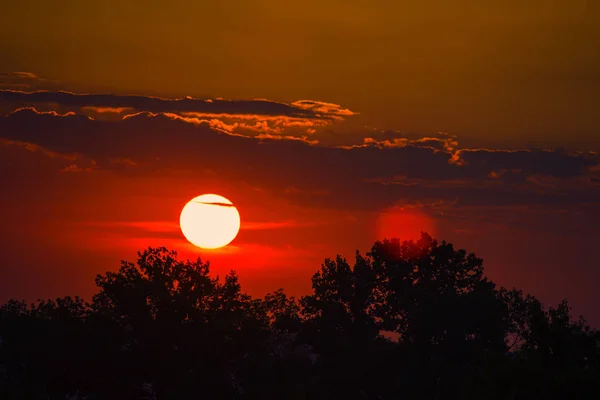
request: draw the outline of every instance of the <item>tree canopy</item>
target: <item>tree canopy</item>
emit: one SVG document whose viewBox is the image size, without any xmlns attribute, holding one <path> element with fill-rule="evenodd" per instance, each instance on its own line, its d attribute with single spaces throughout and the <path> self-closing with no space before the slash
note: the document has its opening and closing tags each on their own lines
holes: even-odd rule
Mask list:
<svg viewBox="0 0 600 400">
<path fill-rule="evenodd" d="M 353 263 L 340 256 L 326 260 L 312 278 L 312 292 L 297 300 L 280 289 L 256 299 L 243 292 L 234 271 L 222 277 L 211 276 L 209 262 L 180 260 L 176 252 L 165 248 L 149 248 L 139 253 L 137 263 L 123 262 L 118 270 L 96 276 L 98 291 L 89 302 L 74 296 L 32 303 L 11 300 L 0 307 L 0 399 L 435 399 L 485 399 L 590 398 L 589 394 L 600 393 L 600 332 L 589 327 L 583 319 L 572 318 L 567 301 L 546 309 L 538 299 L 517 289 L 500 288 L 484 276 L 483 261 L 475 255 L 424 234 L 419 241 L 384 240 L 376 242 L 367 254 L 356 252 Z"/>
</svg>

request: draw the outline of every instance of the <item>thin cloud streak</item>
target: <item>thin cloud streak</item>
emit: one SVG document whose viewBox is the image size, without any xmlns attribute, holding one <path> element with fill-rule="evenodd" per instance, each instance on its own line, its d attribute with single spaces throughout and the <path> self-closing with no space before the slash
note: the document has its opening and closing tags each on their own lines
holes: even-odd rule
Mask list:
<svg viewBox="0 0 600 400">
<path fill-rule="evenodd" d="M 109 229 L 132 228 L 139 229 L 143 231 L 158 233 L 167 233 L 180 232 L 180 228 L 178 222 L 172 221 L 87 221 L 79 223 L 85 226 Z M 242 221 L 240 230 L 246 230 L 250 231 L 263 230 L 284 229 L 320 226 L 331 222 L 304 221 L 286 220 L 280 221 Z M 206 203 L 210 205 L 215 203 Z"/>
<path fill-rule="evenodd" d="M 125 108 L 155 113 L 194 113 L 209 114 L 283 116 L 307 119 L 339 119 L 343 116 L 350 116 L 354 113 L 337 105 L 312 101 L 303 101 L 290 104 L 266 100 L 236 100 L 184 98 L 172 99 L 135 95 L 89 94 L 79 94 L 63 91 L 34 91 L 30 92 L 15 90 L 0 90 L 0 101 L 15 103 L 37 103 L 56 104 L 60 106 L 81 108 L 92 107 L 98 110 Z"/>
</svg>

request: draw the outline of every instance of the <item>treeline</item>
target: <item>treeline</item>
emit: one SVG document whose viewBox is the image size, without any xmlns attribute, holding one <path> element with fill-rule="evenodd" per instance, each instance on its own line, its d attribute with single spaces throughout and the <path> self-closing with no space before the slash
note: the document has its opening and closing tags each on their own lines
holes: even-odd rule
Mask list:
<svg viewBox="0 0 600 400">
<path fill-rule="evenodd" d="M 590 328 L 583 319 L 572 319 L 567 301 L 546 310 L 539 300 L 518 290 L 499 288 L 484 276 L 482 259 L 424 234 L 419 241 L 384 240 L 376 243 L 366 255 L 357 254 L 352 264 L 342 257 L 327 259 L 312 279 L 313 293 L 296 300 L 280 290 L 255 300 L 243 292 L 234 271 L 220 279 L 210 276 L 208 262 L 177 260 L 177 254 L 164 248 L 150 248 L 140 254 L 137 263 L 123 262 L 118 272 L 108 272 L 95 278 L 99 290 L 89 304 L 76 296 L 30 304 L 12 300 L 0 307 L 0 399 L 419 399 L 555 399 L 600 398 L 600 333 Z"/>
</svg>

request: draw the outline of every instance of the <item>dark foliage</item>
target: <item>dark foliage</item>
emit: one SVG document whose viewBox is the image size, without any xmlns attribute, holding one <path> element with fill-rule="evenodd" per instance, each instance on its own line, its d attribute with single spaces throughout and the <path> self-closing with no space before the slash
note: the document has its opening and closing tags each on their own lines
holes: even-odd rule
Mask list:
<svg viewBox="0 0 600 400">
<path fill-rule="evenodd" d="M 503 399 L 561 399 L 596 398 L 600 392 L 600 333 L 590 328 L 583 319 L 573 320 L 567 301 L 546 310 L 539 300 L 518 290 L 499 288 L 484 276 L 482 259 L 423 234 L 419 242 L 390 240 L 376 242 L 367 255 L 356 254 L 353 266 L 345 258 L 327 259 L 313 278 L 313 293 L 298 300 L 288 297 L 281 289 L 256 300 L 242 292 L 234 271 L 221 279 L 210 276 L 208 262 L 177 260 L 177 254 L 164 248 L 150 248 L 140 253 L 136 264 L 123 262 L 119 271 L 97 276 L 98 292 L 90 302 L 68 297 L 28 304 L 12 300 L 0 307 L 0 399 Z"/>
</svg>

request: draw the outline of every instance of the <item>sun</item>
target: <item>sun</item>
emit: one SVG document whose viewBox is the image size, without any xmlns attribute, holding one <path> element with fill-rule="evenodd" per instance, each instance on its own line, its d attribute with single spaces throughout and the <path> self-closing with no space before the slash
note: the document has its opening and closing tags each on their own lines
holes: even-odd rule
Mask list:
<svg viewBox="0 0 600 400">
<path fill-rule="evenodd" d="M 189 242 L 198 247 L 206 249 L 214 249 L 226 246 L 237 236 L 240 228 L 240 215 L 237 209 L 231 201 L 219 195 L 213 194 L 205 194 L 194 198 L 187 203 L 181 211 L 180 220 L 180 226 L 183 234 Z"/>
</svg>

